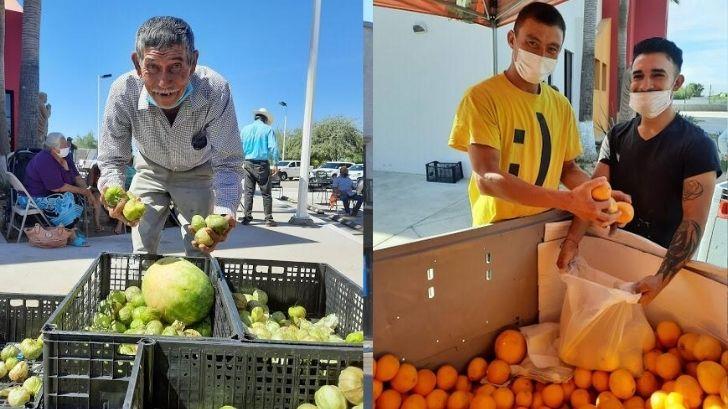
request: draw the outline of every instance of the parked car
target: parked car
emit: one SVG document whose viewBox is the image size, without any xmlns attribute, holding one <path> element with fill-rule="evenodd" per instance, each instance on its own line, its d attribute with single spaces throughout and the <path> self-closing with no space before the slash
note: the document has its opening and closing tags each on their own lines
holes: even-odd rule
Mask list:
<svg viewBox="0 0 728 409">
<path fill-rule="evenodd" d="M 277 164 L 278 170 L 278 174 L 281 180 L 284 181 L 288 179 L 299 178 L 300 176 L 300 161 L 279 161 Z"/>
<path fill-rule="evenodd" d="M 356 181 L 359 178 L 364 177 L 364 165 L 362 164 L 354 164 L 354 165 L 348 168 L 349 172 L 349 176 L 352 180 Z"/>
<path fill-rule="evenodd" d="M 331 177 L 334 172 L 338 174 L 340 166 L 345 166 L 348 168 L 355 164 L 351 162 L 335 161 L 325 162 L 317 168 L 312 170 L 310 174 L 313 178 L 317 171 L 321 171 L 326 172 L 327 176 Z"/>
</svg>

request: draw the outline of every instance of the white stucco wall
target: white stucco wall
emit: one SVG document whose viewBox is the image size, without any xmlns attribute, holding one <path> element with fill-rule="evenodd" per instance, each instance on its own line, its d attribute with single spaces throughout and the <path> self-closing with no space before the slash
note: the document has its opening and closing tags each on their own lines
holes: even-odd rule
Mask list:
<svg viewBox="0 0 728 409">
<path fill-rule="evenodd" d="M 374 171 L 381 170 L 425 174 L 425 163 L 436 160 L 446 162 L 462 160 L 464 156 L 446 146 L 455 110 L 466 88 L 482 79 L 492 75 L 491 56 L 491 30 L 485 27 L 440 17 L 383 8 L 374 7 L 374 104 Z M 423 24 L 427 29 L 426 33 L 415 34 L 412 28 L 414 24 Z"/>
<path fill-rule="evenodd" d="M 467 155 L 449 148 L 447 142 L 456 108 L 465 90 L 469 87 L 493 75 L 493 52 L 492 29 L 445 18 L 379 7 L 374 7 L 374 20 L 376 24 L 373 47 L 374 63 L 373 128 L 375 137 L 373 170 L 378 171 L 391 171 L 424 174 L 426 163 L 431 161 L 452 162 L 462 161 L 466 178 L 471 173 Z M 572 100 L 576 113 L 578 109 L 581 60 L 583 1 L 571 0 L 557 6 L 566 21 L 567 30 L 563 48 L 573 52 L 573 83 Z M 497 29 L 498 65 L 500 72 L 510 64 L 511 52 L 506 40 L 507 31 L 513 28 L 511 24 Z M 562 52 L 552 81 L 560 90 L 564 90 L 564 61 Z M 413 24 L 425 25 L 427 32 L 418 34 L 413 33 Z"/>
</svg>

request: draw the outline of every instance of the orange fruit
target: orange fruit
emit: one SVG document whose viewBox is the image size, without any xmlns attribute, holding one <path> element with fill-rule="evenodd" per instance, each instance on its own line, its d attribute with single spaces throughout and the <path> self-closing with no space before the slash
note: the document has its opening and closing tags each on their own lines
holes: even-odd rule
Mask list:
<svg viewBox="0 0 728 409">
<path fill-rule="evenodd" d="M 591 404 L 586 404 L 574 409 L 597 409 L 597 407 L 595 405 Z"/>
<path fill-rule="evenodd" d="M 702 408 L 705 409 L 723 409 L 726 407 L 719 396 L 715 395 L 708 395 L 703 402 L 703 404 Z"/>
<path fill-rule="evenodd" d="M 723 401 L 728 404 L 728 377 L 725 377 L 721 383 L 719 393 L 720 396 Z"/>
<path fill-rule="evenodd" d="M 675 391 L 683 396 L 685 405 L 691 408 L 698 408 L 702 402 L 703 392 L 699 383 L 696 379 L 689 375 L 680 375 L 675 382 Z"/>
<path fill-rule="evenodd" d="M 700 385 L 705 392 L 709 394 L 718 394 L 720 391 L 720 383 L 728 374 L 725 368 L 716 362 L 710 361 L 702 361 L 697 366 L 697 378 Z"/>
<path fill-rule="evenodd" d="M 571 395 L 576 388 L 573 379 L 570 379 L 570 380 L 566 382 L 561 384 L 564 394 L 564 399 L 565 401 L 569 401 Z"/>
<path fill-rule="evenodd" d="M 720 362 L 723 367 L 727 370 L 728 370 L 728 349 L 721 354 Z"/>
<path fill-rule="evenodd" d="M 645 403 L 644 399 L 638 396 L 633 396 L 624 402 L 624 405 L 625 409 L 644 409 Z"/>
<path fill-rule="evenodd" d="M 459 391 L 470 392 L 472 387 L 470 381 L 467 376 L 463 375 L 459 375 L 457 379 L 455 389 Z"/>
<path fill-rule="evenodd" d="M 533 402 L 533 393 L 528 390 L 523 390 L 516 393 L 515 398 L 515 404 L 520 407 L 530 407 Z"/>
<path fill-rule="evenodd" d="M 542 383 L 543 382 L 536 381 L 535 384 L 535 390 L 537 391 L 541 391 L 545 388 L 546 384 Z"/>
<path fill-rule="evenodd" d="M 670 353 L 664 353 L 658 356 L 655 364 L 655 368 L 657 373 L 662 379 L 667 380 L 671 380 L 676 378 L 680 372 L 681 368 L 679 359 L 674 355 Z"/>
<path fill-rule="evenodd" d="M 681 367 L 685 365 L 684 364 L 685 362 L 677 348 L 678 347 L 672 347 L 674 348 L 669 348 L 667 352 L 675 356 L 679 360 Z"/>
<path fill-rule="evenodd" d="M 636 383 L 631 373 L 625 369 L 618 369 L 610 374 L 609 379 L 609 389 L 616 397 L 622 400 L 626 400 L 633 396 L 636 390 Z"/>
<path fill-rule="evenodd" d="M 436 375 L 437 381 L 437 387 L 445 391 L 449 391 L 450 389 L 454 388 L 457 382 L 458 374 L 457 370 L 453 366 L 449 365 L 442 365 L 438 370 Z"/>
<path fill-rule="evenodd" d="M 398 371 L 400 366 L 400 363 L 398 358 L 391 354 L 386 354 L 379 358 L 376 365 L 376 371 L 375 378 L 383 382 L 387 382 L 394 378 Z"/>
<path fill-rule="evenodd" d="M 382 393 L 376 401 L 376 407 L 379 409 L 399 409 L 402 402 L 402 398 L 399 392 L 392 389 L 389 389 L 382 392 Z"/>
<path fill-rule="evenodd" d="M 675 382 L 676 381 L 673 380 L 663 383 L 661 390 L 668 393 L 676 391 L 675 390 Z"/>
<path fill-rule="evenodd" d="M 477 394 L 471 401 L 469 409 L 496 409 L 496 403 L 492 396 L 487 395 L 483 394 Z"/>
<path fill-rule="evenodd" d="M 626 224 L 630 222 L 634 217 L 634 208 L 630 203 L 618 201 L 616 204 L 619 211 L 621 212 L 617 220 L 618 224 Z"/>
<path fill-rule="evenodd" d="M 427 395 L 426 399 L 427 407 L 429 409 L 445 409 L 447 404 L 448 394 L 444 391 L 440 389 L 435 389 Z"/>
<path fill-rule="evenodd" d="M 377 361 L 378 360 L 374 359 L 372 361 L 372 374 L 376 374 Z"/>
<path fill-rule="evenodd" d="M 484 394 L 489 396 L 498 388 L 491 384 L 485 384 L 481 386 L 476 390 L 476 395 L 480 394 Z"/>
<path fill-rule="evenodd" d="M 508 363 L 500 359 L 496 359 L 491 362 L 487 368 L 487 378 L 488 382 L 498 385 L 505 384 L 503 383 L 507 382 L 510 376 L 510 367 Z"/>
<path fill-rule="evenodd" d="M 407 397 L 401 405 L 401 409 L 427 409 L 427 404 L 426 400 L 422 395 L 414 394 Z"/>
<path fill-rule="evenodd" d="M 499 334 L 495 341 L 495 352 L 496 358 L 504 361 L 509 364 L 517 364 L 521 362 L 525 356 L 526 352 L 526 341 L 522 334 L 516 330 L 505 330 Z"/>
<path fill-rule="evenodd" d="M 592 384 L 594 388 L 597 392 L 603 392 L 609 390 L 609 374 L 606 372 L 597 370 L 592 373 Z"/>
<path fill-rule="evenodd" d="M 606 182 L 594 188 L 591 193 L 592 197 L 595 201 L 605 201 L 610 199 L 612 191 L 611 187 L 608 182 Z"/>
<path fill-rule="evenodd" d="M 533 392 L 533 385 L 530 379 L 523 377 L 517 377 L 510 386 L 512 391 L 516 394 L 522 391 L 526 391 Z"/>
<path fill-rule="evenodd" d="M 695 333 L 687 332 L 680 336 L 677 346 L 679 352 L 682 358 L 687 361 L 695 361 L 696 359 L 694 355 L 694 348 L 697 341 L 699 339 L 699 335 Z"/>
<path fill-rule="evenodd" d="M 470 399 L 467 393 L 462 391 L 455 391 L 448 397 L 447 404 L 447 409 L 468 409 L 470 403 Z"/>
<path fill-rule="evenodd" d="M 394 378 L 390 382 L 390 387 L 395 390 L 401 393 L 405 393 L 410 391 L 417 383 L 418 378 L 418 374 L 417 370 L 413 365 L 408 363 L 400 364 L 400 368 Z"/>
<path fill-rule="evenodd" d="M 653 392 L 659 389 L 659 384 L 657 379 L 654 374 L 648 371 L 644 371 L 641 377 L 636 379 L 636 385 L 637 391 L 641 397 L 645 398 L 649 398 Z"/>
<path fill-rule="evenodd" d="M 505 387 L 500 387 L 495 390 L 491 396 L 495 401 L 497 409 L 511 409 L 513 406 L 515 398 L 513 392 L 509 388 Z"/>
<path fill-rule="evenodd" d="M 374 379 L 373 382 L 373 395 L 375 401 L 381 394 L 383 389 L 383 385 L 381 381 Z"/>
<path fill-rule="evenodd" d="M 717 339 L 707 334 L 701 334 L 695 344 L 693 352 L 697 361 L 704 361 L 708 360 L 713 361 L 719 361 L 722 351 L 722 347 Z"/>
<path fill-rule="evenodd" d="M 572 393 L 570 398 L 571 408 L 578 408 L 584 405 L 590 404 L 591 400 L 591 397 L 587 389 L 575 389 Z"/>
<path fill-rule="evenodd" d="M 556 409 L 561 407 L 564 401 L 564 395 L 563 388 L 558 384 L 549 384 L 543 389 L 542 394 L 543 401 L 545 405 L 551 408 Z"/>
<path fill-rule="evenodd" d="M 471 360 L 468 366 L 467 371 L 467 376 L 471 381 L 476 382 L 482 380 L 486 375 L 487 366 L 487 362 L 484 358 L 480 357 L 476 357 Z"/>
<path fill-rule="evenodd" d="M 682 333 L 682 331 L 678 325 L 678 324 L 673 321 L 666 320 L 659 323 L 656 328 L 656 335 L 661 345 L 665 348 L 671 348 L 676 346 L 679 339 Z"/>
<path fill-rule="evenodd" d="M 615 395 L 608 391 L 604 391 L 599 394 L 597 398 L 596 403 L 597 408 L 614 409 L 618 408 L 622 408 L 622 405 L 618 398 Z"/>
<path fill-rule="evenodd" d="M 437 380 L 436 376 L 434 372 L 428 369 L 419 369 L 417 377 L 417 382 L 413 389 L 413 392 L 423 396 L 427 396 L 435 388 Z"/>
<path fill-rule="evenodd" d="M 536 391 L 534 392 L 533 393 L 533 398 L 531 408 L 541 408 L 543 405 L 542 391 Z"/>
<path fill-rule="evenodd" d="M 643 360 L 644 368 L 654 374 L 657 374 L 656 369 L 656 361 L 658 356 L 663 353 L 658 349 L 653 349 L 643 355 Z"/>
<path fill-rule="evenodd" d="M 592 375 L 591 371 L 586 369 L 580 368 L 575 368 L 573 375 L 573 379 L 576 387 L 583 389 L 587 389 L 591 387 L 592 381 Z"/>
</svg>

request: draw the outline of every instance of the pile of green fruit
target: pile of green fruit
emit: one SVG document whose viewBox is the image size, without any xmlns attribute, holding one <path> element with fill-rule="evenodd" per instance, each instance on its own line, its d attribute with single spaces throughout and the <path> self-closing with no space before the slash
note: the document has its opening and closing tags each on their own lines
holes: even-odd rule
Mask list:
<svg viewBox="0 0 728 409">
<path fill-rule="evenodd" d="M 209 316 L 190 326 L 186 325 L 183 321 L 177 320 L 170 322 L 165 321 L 160 310 L 146 305 L 141 289 L 136 286 L 130 286 L 124 291 L 112 290 L 105 299 L 99 303 L 91 325 L 86 327 L 87 331 L 116 333 L 121 334 L 154 335 L 197 337 L 203 336 L 208 337 L 212 335 L 212 324 Z"/>
<path fill-rule="evenodd" d="M 346 409 L 350 407 L 353 409 L 363 409 L 364 389 L 363 387 L 364 375 L 362 368 L 351 366 L 345 369 L 340 373 L 338 385 L 326 385 L 319 388 L 314 394 L 315 404 L 307 403 L 299 405 L 297 409 Z"/>
<path fill-rule="evenodd" d="M 195 234 L 194 238 L 197 243 L 207 246 L 211 246 L 215 243 L 212 237 L 211 237 L 209 229 L 220 235 L 225 233 L 225 232 L 229 227 L 229 223 L 223 216 L 212 214 L 204 218 L 199 215 L 194 215 L 191 220 L 190 225 Z"/>
<path fill-rule="evenodd" d="M 0 382 L 3 382 L 6 375 L 12 384 L 11 387 L 0 390 L 0 407 L 4 404 L 3 400 L 6 400 L 7 404 L 12 407 L 23 407 L 35 396 L 39 394 L 42 389 L 42 382 L 39 376 L 31 375 L 32 362 L 38 359 L 42 355 L 43 345 L 41 337 L 34 339 L 28 338 L 17 344 L 7 344 L 0 352 Z"/>
<path fill-rule="evenodd" d="M 349 343 L 354 344 L 363 342 L 363 332 L 359 331 L 348 334 L 345 339 L 335 333 L 339 320 L 336 314 L 330 314 L 318 320 L 306 318 L 307 312 L 303 306 L 292 306 L 288 308 L 288 315 L 280 311 L 270 312 L 268 305 L 268 295 L 262 290 L 255 288 L 244 288 L 241 292 L 233 293 L 234 300 L 242 321 L 249 328 L 251 333 L 260 339 L 283 341 Z"/>
<path fill-rule="evenodd" d="M 124 205 L 122 212 L 125 218 L 130 221 L 137 221 L 142 217 L 146 210 L 144 203 L 137 197 L 130 192 L 126 192 L 119 186 L 112 186 L 104 191 L 104 199 L 109 206 L 116 207 L 121 200 L 128 199 Z"/>
</svg>

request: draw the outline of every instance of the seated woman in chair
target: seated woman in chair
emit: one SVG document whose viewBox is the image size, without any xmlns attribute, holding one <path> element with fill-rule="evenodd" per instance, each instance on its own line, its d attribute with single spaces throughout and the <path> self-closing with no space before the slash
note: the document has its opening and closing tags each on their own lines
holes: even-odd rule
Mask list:
<svg viewBox="0 0 728 409">
<path fill-rule="evenodd" d="M 62 133 L 53 132 L 47 135 L 44 145 L 44 150 L 35 155 L 27 165 L 23 182 L 28 192 L 36 201 L 49 218 L 52 223 L 69 228 L 75 225 L 82 213 L 83 208 L 76 203 L 78 197 L 83 197 L 89 205 L 93 206 L 97 215 L 100 214 L 100 203 L 81 177 L 69 155 L 70 148 L 66 139 Z M 96 219 L 96 230 L 103 230 Z M 49 200 L 49 196 L 53 196 L 53 200 Z"/>
</svg>

